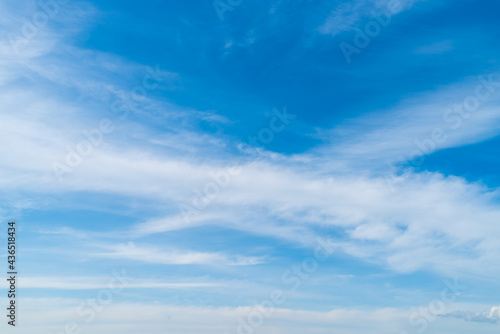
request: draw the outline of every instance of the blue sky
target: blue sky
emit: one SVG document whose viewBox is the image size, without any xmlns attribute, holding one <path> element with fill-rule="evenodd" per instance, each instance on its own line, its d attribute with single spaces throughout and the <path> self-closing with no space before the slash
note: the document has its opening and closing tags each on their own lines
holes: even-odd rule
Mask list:
<svg viewBox="0 0 500 334">
<path fill-rule="evenodd" d="M 19 296 L 18 329 L 0 323 L 5 333 L 213 333 L 343 333 L 497 333 L 500 320 L 498 276 L 500 203 L 499 191 L 500 75 L 497 14 L 500 7 L 494 1 L 366 0 L 188 1 L 45 1 L 1 2 L 0 41 L 0 190 L 0 215 L 3 221 L 16 220 L 18 227 Z"/>
</svg>

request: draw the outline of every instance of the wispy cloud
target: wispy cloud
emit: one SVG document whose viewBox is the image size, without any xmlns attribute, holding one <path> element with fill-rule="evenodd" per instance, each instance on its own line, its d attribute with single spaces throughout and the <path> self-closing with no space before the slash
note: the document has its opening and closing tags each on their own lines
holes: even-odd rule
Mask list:
<svg viewBox="0 0 500 334">
<path fill-rule="evenodd" d="M 374 1 L 360 0 L 338 3 L 336 8 L 332 10 L 329 16 L 326 20 L 318 29 L 319 33 L 335 36 L 343 32 L 350 31 L 357 28 L 361 30 L 366 22 L 362 22 L 363 19 L 372 17 L 379 15 L 381 10 L 388 11 L 388 8 L 391 8 L 391 15 L 393 15 L 408 9 L 419 0 L 380 0 Z"/>
<path fill-rule="evenodd" d="M 500 121 L 500 114 L 497 107 L 500 103 L 500 83 L 496 73 L 479 77 L 430 93 L 425 93 L 410 99 L 403 100 L 398 106 L 386 111 L 379 110 L 369 115 L 348 121 L 331 131 L 324 134 L 325 139 L 330 139 L 334 144 L 321 148 L 321 154 L 328 153 L 339 159 L 358 165 L 366 164 L 368 168 L 376 169 L 382 163 L 384 167 L 394 163 L 406 162 L 447 148 L 458 147 L 483 141 L 498 135 L 498 125 Z M 475 95 L 485 96 L 482 100 Z"/>
<path fill-rule="evenodd" d="M 193 252 L 189 251 L 172 250 L 168 251 L 159 247 L 149 246 L 137 246 L 132 242 L 125 244 L 121 244 L 114 246 L 109 246 L 110 251 L 108 252 L 91 254 L 94 256 L 105 258 L 124 259 L 151 263 L 177 265 L 191 264 L 214 265 L 233 265 L 237 266 L 244 265 L 257 265 L 263 262 L 262 258 L 255 257 L 235 256 L 231 258 L 224 254 L 220 253 Z"/>
<path fill-rule="evenodd" d="M 466 321 L 477 322 L 496 323 L 500 321 L 500 306 L 493 306 L 490 311 L 479 312 L 463 311 L 454 311 L 440 316 L 445 317 L 462 319 Z"/>
</svg>

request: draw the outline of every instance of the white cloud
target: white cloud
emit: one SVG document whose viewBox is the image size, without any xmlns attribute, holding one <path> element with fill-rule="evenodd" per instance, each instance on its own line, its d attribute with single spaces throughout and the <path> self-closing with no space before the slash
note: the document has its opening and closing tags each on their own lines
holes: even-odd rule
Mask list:
<svg viewBox="0 0 500 334">
<path fill-rule="evenodd" d="M 224 254 L 218 253 L 197 252 L 173 250 L 165 250 L 161 248 L 152 246 L 137 246 L 133 242 L 105 247 L 111 250 L 107 252 L 90 254 L 94 256 L 106 258 L 134 260 L 149 263 L 177 265 L 188 264 L 230 265 L 256 265 L 262 263 L 262 259 L 257 257 L 236 256 L 231 258 Z"/>
<path fill-rule="evenodd" d="M 355 0 L 353 1 L 345 2 L 338 4 L 336 8 L 332 10 L 329 16 L 318 29 L 319 33 L 335 36 L 343 32 L 358 29 L 364 29 L 364 25 L 370 20 L 373 20 L 373 12 L 378 16 L 381 12 L 388 13 L 397 14 L 412 7 L 417 2 L 423 0 L 398 0 L 394 1 L 390 0 L 379 0 L 375 1 L 361 0 Z"/>
<path fill-rule="evenodd" d="M 499 135 L 500 113 L 497 108 L 500 104 L 500 88 L 499 73 L 469 79 L 465 82 L 447 87 L 436 92 L 421 94 L 413 98 L 404 100 L 391 110 L 377 110 L 372 114 L 348 121 L 323 135 L 323 139 L 329 139 L 333 143 L 319 149 L 320 154 L 326 154 L 351 166 L 355 165 L 374 170 L 381 167 L 386 168 L 392 164 L 412 160 L 417 161 L 419 157 L 447 148 L 458 147 L 483 141 Z M 487 97 L 480 99 L 476 95 Z"/>
<path fill-rule="evenodd" d="M 462 319 L 466 321 L 475 322 L 498 323 L 500 320 L 500 306 L 494 306 L 488 311 L 479 312 L 463 311 L 455 311 L 442 315 L 442 317 L 449 317 L 453 318 Z"/>
</svg>

